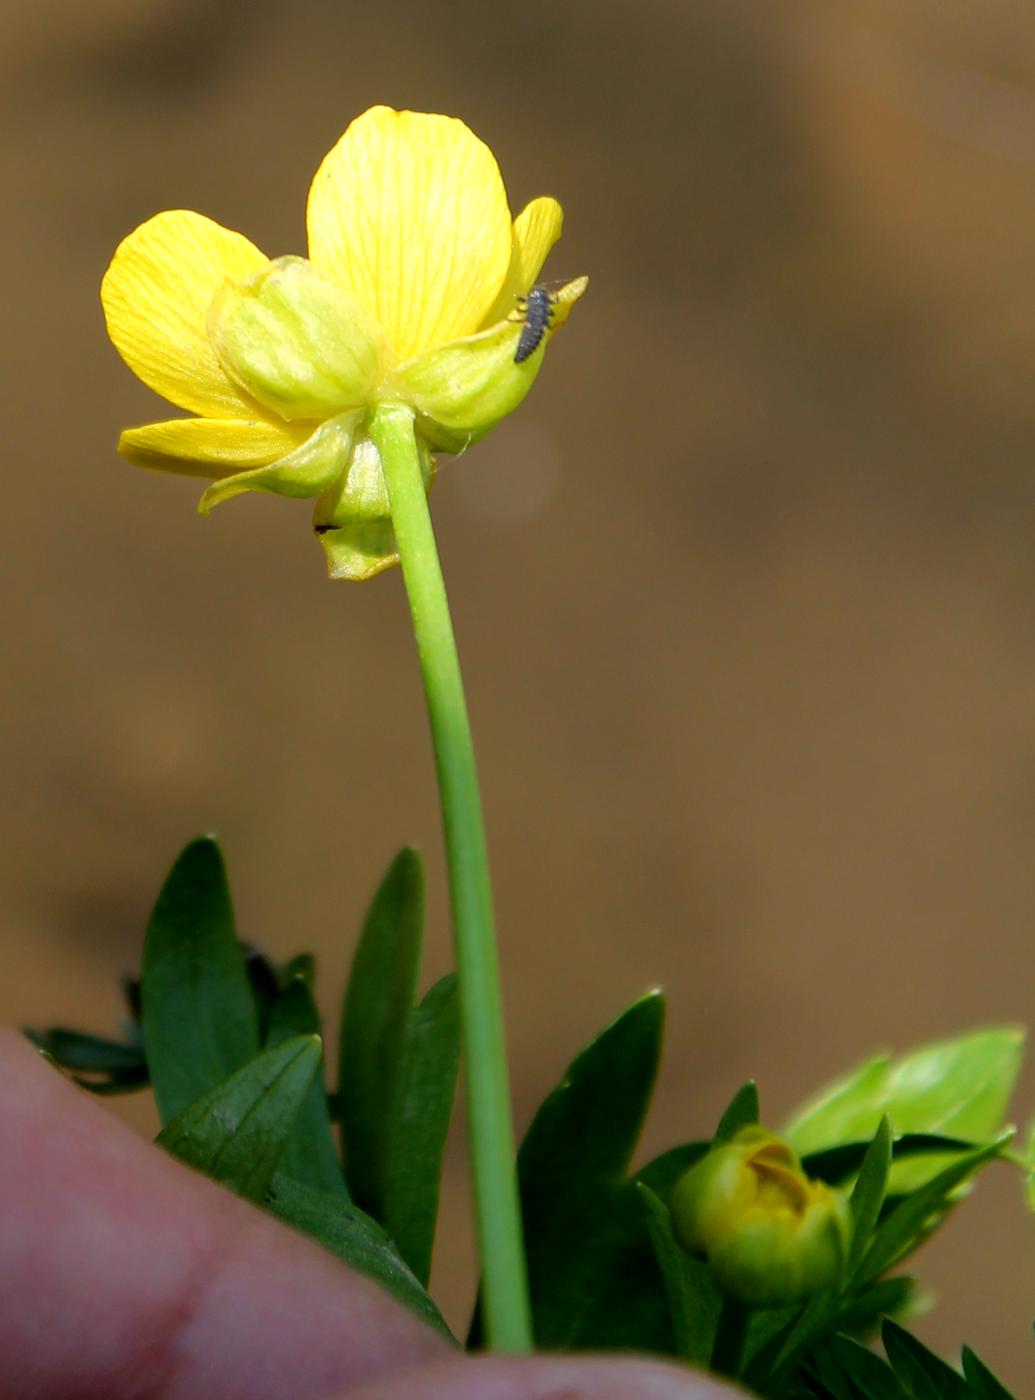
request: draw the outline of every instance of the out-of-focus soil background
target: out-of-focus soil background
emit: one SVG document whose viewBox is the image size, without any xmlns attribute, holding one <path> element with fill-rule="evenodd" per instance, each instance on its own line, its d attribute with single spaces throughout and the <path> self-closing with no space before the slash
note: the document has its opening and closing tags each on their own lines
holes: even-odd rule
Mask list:
<svg viewBox="0 0 1035 1400">
<path fill-rule="evenodd" d="M 96 286 L 116 242 L 160 207 L 193 207 L 246 232 L 271 254 L 304 250 L 303 204 L 311 172 L 351 117 L 374 102 L 461 114 L 498 154 L 515 208 L 542 191 L 563 199 L 569 229 L 547 272 L 593 280 L 522 413 L 442 473 L 434 504 L 475 720 L 493 851 L 520 1128 L 575 1049 L 646 985 L 664 982 L 672 1001 L 667 1055 L 646 1149 L 707 1130 L 735 1085 L 758 1074 L 771 1122 L 821 1079 L 879 1044 L 896 1047 L 994 1019 L 1030 1019 L 1035 999 L 1030 936 L 1035 915 L 1035 23 L 1022 1 L 675 0 L 357 5 L 344 0 L 59 0 L 36 6 L 7 2 L 0 45 L 4 399 L 2 788 L 0 1013 L 17 1022 L 116 1025 L 116 975 L 132 964 L 162 874 L 185 838 L 208 827 L 223 835 L 243 929 L 279 956 L 316 945 L 330 1020 L 371 886 L 399 843 L 421 843 L 431 866 L 428 981 L 450 966 L 440 841 L 419 681 L 397 572 L 362 588 L 327 584 L 305 505 L 248 496 L 199 521 L 196 483 L 134 471 L 113 453 L 119 426 L 165 415 L 105 343 Z M 941 1308 L 920 1330 L 947 1351 L 966 1338 L 1024 1394 L 1034 1385 L 1035 1236 L 1014 1177 L 1000 1168 L 921 1261 Z M 451 1152 L 436 1280 L 455 1322 L 471 1295 L 471 1260 L 460 1136 Z M 151 1126 L 143 1099 L 114 1109 Z M 1016 1112 L 1035 1109 L 1031 1075 Z"/>
</svg>

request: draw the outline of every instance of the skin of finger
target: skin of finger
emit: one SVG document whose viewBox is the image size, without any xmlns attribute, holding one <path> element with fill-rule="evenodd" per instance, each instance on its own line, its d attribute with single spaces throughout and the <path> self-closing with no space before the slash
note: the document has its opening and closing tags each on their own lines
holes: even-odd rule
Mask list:
<svg viewBox="0 0 1035 1400">
<path fill-rule="evenodd" d="M 746 1391 L 677 1366 L 634 1358 L 591 1356 L 572 1358 L 539 1356 L 523 1358 L 487 1357 L 447 1361 L 396 1374 L 336 1396 L 333 1400 L 738 1400 L 746 1400 Z"/>
<path fill-rule="evenodd" d="M 140 1400 L 181 1400 L 208 1394 L 224 1400 L 303 1400 L 370 1383 L 387 1372 L 450 1355 L 449 1345 L 382 1291 L 311 1243 L 143 1141 L 53 1068 L 16 1032 L 0 1029 L 0 1385 L 22 1400 Z"/>
</svg>

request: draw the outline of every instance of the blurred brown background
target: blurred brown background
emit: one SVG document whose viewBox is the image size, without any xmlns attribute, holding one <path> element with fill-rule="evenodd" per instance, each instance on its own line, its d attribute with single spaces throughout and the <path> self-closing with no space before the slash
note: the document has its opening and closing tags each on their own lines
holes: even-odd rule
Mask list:
<svg viewBox="0 0 1035 1400">
<path fill-rule="evenodd" d="M 374 102 L 461 114 L 498 154 L 515 208 L 542 191 L 562 198 L 569 228 L 547 275 L 591 274 L 592 284 L 522 413 L 442 474 L 434 504 L 476 726 L 496 879 L 520 1127 L 578 1046 L 648 983 L 664 982 L 672 1000 L 667 1056 L 647 1149 L 707 1130 L 733 1087 L 757 1073 L 771 1122 L 821 1079 L 878 1045 L 900 1046 L 988 1020 L 1030 1018 L 1035 849 L 1035 23 L 1023 0 L 848 0 L 442 3 L 240 0 L 54 0 L 43 6 L 5 2 L 0 51 L 5 478 L 0 576 L 5 596 L 1 1012 L 9 1020 L 115 1026 L 117 973 L 133 963 L 157 884 L 182 841 L 201 828 L 222 833 L 243 929 L 281 956 L 316 944 L 329 1017 L 373 882 L 399 843 L 420 842 L 431 867 L 429 981 L 451 963 L 436 807 L 419 682 L 398 572 L 362 588 L 327 584 L 305 505 L 251 496 L 196 519 L 197 483 L 134 471 L 113 454 L 119 426 L 165 415 L 105 343 L 96 286 L 116 241 L 160 207 L 193 207 L 246 232 L 271 255 L 304 249 L 303 202 L 312 170 L 352 116 Z M 1010 1172 L 1000 1168 L 922 1262 L 941 1307 L 921 1330 L 946 1350 L 966 1338 L 1022 1392 L 1034 1385 L 1035 1235 Z M 437 1279 L 452 1319 L 463 1317 L 472 1283 L 460 1139 L 451 1154 Z M 142 1099 L 119 1109 L 149 1125 Z M 1035 1109 L 1031 1075 L 1016 1114 Z"/>
</svg>

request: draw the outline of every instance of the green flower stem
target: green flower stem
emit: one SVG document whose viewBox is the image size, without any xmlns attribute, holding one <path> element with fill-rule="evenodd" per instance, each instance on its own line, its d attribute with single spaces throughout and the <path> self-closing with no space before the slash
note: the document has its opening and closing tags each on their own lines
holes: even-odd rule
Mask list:
<svg viewBox="0 0 1035 1400">
<path fill-rule="evenodd" d="M 533 1344 L 519 1205 L 491 886 L 475 759 L 454 634 L 419 462 L 411 409 L 401 404 L 387 403 L 375 408 L 368 431 L 380 454 L 425 687 L 438 776 L 450 882 L 465 1061 L 471 1157 L 486 1336 L 491 1350 L 528 1352 Z"/>
</svg>

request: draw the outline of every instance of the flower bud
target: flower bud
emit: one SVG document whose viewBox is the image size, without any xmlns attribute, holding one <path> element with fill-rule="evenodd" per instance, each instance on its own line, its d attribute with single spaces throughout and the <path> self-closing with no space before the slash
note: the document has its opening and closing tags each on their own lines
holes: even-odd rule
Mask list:
<svg viewBox="0 0 1035 1400">
<path fill-rule="evenodd" d="M 208 320 L 208 336 L 229 376 L 258 402 L 288 420 L 321 419 L 365 404 L 380 369 L 379 336 L 367 317 L 346 292 L 324 276 L 306 259 L 288 256 L 275 259 L 248 281 L 238 284 L 226 281 L 214 298 Z"/>
<path fill-rule="evenodd" d="M 717 1285 L 727 1296 L 750 1306 L 773 1307 L 793 1304 L 835 1283 L 846 1260 L 851 1237 L 851 1212 L 846 1196 L 822 1182 L 806 1178 L 796 1155 L 788 1145 L 764 1128 L 755 1126 L 742 1129 L 730 1142 L 718 1144 L 676 1183 L 669 1201 L 674 1232 L 687 1251 L 706 1257 Z"/>
</svg>

